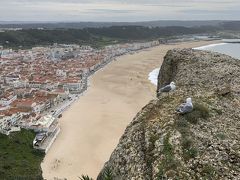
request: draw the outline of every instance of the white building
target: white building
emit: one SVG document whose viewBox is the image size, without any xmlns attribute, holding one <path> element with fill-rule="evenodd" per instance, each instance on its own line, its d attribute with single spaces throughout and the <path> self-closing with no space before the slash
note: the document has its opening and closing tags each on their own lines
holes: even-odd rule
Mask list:
<svg viewBox="0 0 240 180">
<path fill-rule="evenodd" d="M 66 77 L 67 75 L 68 74 L 64 71 L 59 69 L 56 71 L 56 75 L 60 77 Z"/>
<path fill-rule="evenodd" d="M 18 112 L 10 115 L 0 115 L 0 133 L 2 133 L 8 135 L 10 135 L 8 134 L 12 131 L 11 130 L 16 123 L 17 121 L 21 120 L 22 116 L 22 114 Z"/>
<path fill-rule="evenodd" d="M 45 89 L 48 90 L 52 90 L 57 89 L 57 88 L 59 84 L 59 82 L 54 82 L 56 83 L 49 83 L 45 84 Z"/>
<path fill-rule="evenodd" d="M 17 80 L 15 81 L 13 81 L 10 86 L 11 86 L 15 88 L 27 88 L 25 87 L 29 86 L 27 81 Z"/>
<path fill-rule="evenodd" d="M 60 99 L 67 98 L 69 94 L 69 90 L 68 89 L 64 90 L 65 89 L 56 89 L 52 91 L 51 94 L 55 94 L 58 95 L 59 100 Z"/>
<path fill-rule="evenodd" d="M 37 122 L 32 122 L 31 127 L 30 125 L 30 129 L 32 129 L 36 131 L 37 132 L 48 132 L 52 131 L 52 127 L 53 129 L 57 128 L 55 127 L 57 124 L 57 119 L 51 115 L 48 115 L 44 116 L 36 121 Z"/>
<path fill-rule="evenodd" d="M 8 117 L 4 116 L 0 116 L 0 133 L 8 135 L 9 133 L 8 132 L 11 128 L 11 121 Z"/>
<path fill-rule="evenodd" d="M 54 61 L 61 60 L 62 56 L 63 58 L 64 53 L 63 49 L 59 48 L 54 48 L 53 50 L 52 48 L 49 56 L 50 59 Z"/>
<path fill-rule="evenodd" d="M 0 105 L 0 111 L 4 111 L 10 108 L 10 106 L 4 106 Z"/>
<path fill-rule="evenodd" d="M 0 53 L 0 57 L 3 58 L 9 58 L 13 56 L 11 56 L 13 51 L 11 50 L 13 49 L 3 49 L 5 50 L 1 50 Z"/>
<path fill-rule="evenodd" d="M 30 81 L 28 84 L 29 87 L 32 88 L 38 88 L 39 89 L 43 87 L 46 83 L 42 82 L 34 81 Z"/>
<path fill-rule="evenodd" d="M 25 61 L 31 61 L 35 60 L 35 58 L 32 52 L 33 51 L 28 51 L 28 52 L 24 54 L 23 59 Z"/>
<path fill-rule="evenodd" d="M 17 99 L 17 95 L 10 95 L 7 97 L 1 98 L 0 101 L 0 105 L 4 106 L 8 106 L 9 105 L 14 101 Z"/>
<path fill-rule="evenodd" d="M 18 81 L 20 79 L 20 75 L 9 75 L 2 77 L 4 78 L 6 83 L 8 84 L 12 84 L 14 81 Z"/>
<path fill-rule="evenodd" d="M 39 104 L 35 103 L 33 107 L 33 112 L 38 113 L 39 113 L 43 112 L 46 108 L 46 104 L 44 103 Z"/>
<path fill-rule="evenodd" d="M 78 91 L 82 88 L 81 87 L 82 84 L 80 80 L 78 81 L 71 81 L 64 83 L 63 87 L 64 89 L 65 90 L 74 91 Z"/>
</svg>

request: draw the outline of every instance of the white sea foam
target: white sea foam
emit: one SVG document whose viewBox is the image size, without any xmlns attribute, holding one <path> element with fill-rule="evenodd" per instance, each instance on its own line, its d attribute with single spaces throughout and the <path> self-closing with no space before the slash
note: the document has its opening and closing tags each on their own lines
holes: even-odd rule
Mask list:
<svg viewBox="0 0 240 180">
<path fill-rule="evenodd" d="M 218 46 L 224 45 L 228 43 L 219 43 L 217 44 L 212 44 L 208 45 L 195 48 L 192 48 L 198 50 L 203 50 L 211 48 Z"/>
<path fill-rule="evenodd" d="M 158 81 L 158 77 L 160 69 L 161 68 L 157 68 L 155 69 L 151 72 L 149 73 L 148 78 L 151 82 L 152 83 L 157 86 Z"/>
</svg>

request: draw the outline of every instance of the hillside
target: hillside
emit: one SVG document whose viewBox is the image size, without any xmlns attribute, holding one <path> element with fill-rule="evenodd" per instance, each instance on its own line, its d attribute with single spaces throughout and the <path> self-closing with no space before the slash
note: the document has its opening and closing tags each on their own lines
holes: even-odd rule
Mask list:
<svg viewBox="0 0 240 180">
<path fill-rule="evenodd" d="M 163 21 L 159 22 L 163 26 L 157 25 L 158 21 L 147 27 L 148 22 L 145 22 L 133 24 L 113 24 L 112 26 L 104 25 L 97 27 L 89 25 L 89 26 L 82 28 L 76 28 L 77 24 L 63 24 L 63 26 L 53 23 L 47 24 L 47 27 L 41 24 L 37 24 L 28 28 L 21 27 L 31 25 L 29 24 L 23 24 L 19 27 L 24 29 L 16 30 L 5 30 L 1 31 L 1 23 L 0 26 L 0 46 L 15 48 L 30 48 L 36 46 L 52 45 L 54 43 L 73 44 L 84 44 L 99 48 L 111 44 L 136 41 L 143 41 L 155 39 L 175 38 L 177 36 L 206 34 L 216 36 L 216 35 L 225 38 L 239 38 L 240 25 L 240 21 Z"/>
<path fill-rule="evenodd" d="M 35 136 L 35 133 L 22 129 L 21 132 L 16 132 L 12 133 L 8 136 L 0 134 L 0 179 L 3 180 L 42 180 L 42 171 L 40 165 L 43 159 L 45 154 L 37 150 L 33 149 L 32 142 Z"/>
<path fill-rule="evenodd" d="M 92 28 L 106 27 L 117 26 L 134 26 L 157 27 L 178 26 L 188 27 L 205 26 L 221 26 L 226 24 L 227 23 L 239 23 L 239 21 L 225 21 L 217 20 L 203 21 L 205 20 L 199 21 L 192 21 L 172 20 L 160 20 L 158 21 L 153 21 L 133 22 L 27 22 L 21 21 L 17 22 L 11 21 L 0 21 L 0 28 L 14 28 L 33 29 L 42 28 L 46 29 L 67 28 L 75 29 Z"/>
<path fill-rule="evenodd" d="M 72 44 L 85 44 L 90 45 L 97 48 L 102 47 L 106 45 L 125 42 L 140 41 L 144 41 L 161 38 L 166 38 L 175 36 L 195 34 L 208 33 L 215 33 L 217 28 L 205 26 L 201 27 L 183 27 L 179 26 L 163 27 L 158 27 L 152 28 L 140 26 L 113 26 L 111 27 L 94 28 L 74 29 L 53 29 L 49 30 L 31 29 L 26 29 L 15 31 L 7 30 L 9 31 L 0 32 L 0 46 L 8 47 L 13 48 L 30 48 L 35 46 L 48 45 L 52 45 L 53 43 Z"/>
<path fill-rule="evenodd" d="M 159 76 L 158 89 L 164 85 L 172 81 L 176 82 L 177 89 L 169 95 L 163 94 L 153 100 L 140 111 L 126 129 L 116 148 L 98 176 L 98 180 L 105 180 L 107 176 L 115 180 L 137 179 L 135 180 L 168 179 L 236 179 L 240 177 L 240 142 L 239 144 L 240 136 L 239 130 L 240 124 L 240 61 L 221 54 L 189 49 L 182 50 L 172 50 L 167 53 L 161 68 Z M 175 114 L 175 110 L 187 97 L 192 97 L 194 109 L 191 113 L 184 115 Z"/>
</svg>

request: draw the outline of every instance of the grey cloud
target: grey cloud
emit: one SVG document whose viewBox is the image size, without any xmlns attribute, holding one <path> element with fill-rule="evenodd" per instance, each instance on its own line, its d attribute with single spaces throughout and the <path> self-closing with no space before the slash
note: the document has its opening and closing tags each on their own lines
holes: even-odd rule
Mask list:
<svg viewBox="0 0 240 180">
<path fill-rule="evenodd" d="M 196 10 L 184 10 L 181 12 L 192 14 L 215 14 L 222 13 L 223 14 L 228 13 L 232 13 L 235 11 L 229 10 L 198 10 L 194 9 Z"/>
<path fill-rule="evenodd" d="M 40 0 L 42 1 L 36 0 L 10 0 L 12 1 L 6 0 L 1 0 L 1 2 L 5 2 L 28 3 L 45 2 L 62 3 L 102 3 L 117 3 L 136 4 L 173 4 L 192 3 L 200 4 L 203 3 L 217 3 L 226 4 L 237 3 L 240 1 L 238 0 L 200 0 L 202 1 L 196 0 L 66 0 Z"/>
<path fill-rule="evenodd" d="M 175 20 L 179 19 L 190 20 L 197 19 L 195 20 L 226 19 L 240 19 L 240 13 L 238 12 L 240 8 L 240 0 L 40 0 L 1 0 L 0 13 L 0 21 L 9 20 L 14 20 L 18 21 L 23 20 L 31 20 L 40 21 L 44 20 L 57 21 L 69 20 L 80 21 L 92 21 L 90 20 L 99 21 L 131 21 L 154 20 L 168 20 L 170 19 Z"/>
<path fill-rule="evenodd" d="M 128 13 L 127 14 L 131 13 L 135 13 L 139 12 L 138 13 L 140 12 L 136 10 L 119 10 L 113 9 L 115 10 L 111 9 L 89 9 L 85 10 L 88 11 L 85 13 L 95 13 L 102 14 L 102 13 L 106 14 L 110 13 L 113 14 L 111 13 L 116 14 L 124 14 Z"/>
</svg>

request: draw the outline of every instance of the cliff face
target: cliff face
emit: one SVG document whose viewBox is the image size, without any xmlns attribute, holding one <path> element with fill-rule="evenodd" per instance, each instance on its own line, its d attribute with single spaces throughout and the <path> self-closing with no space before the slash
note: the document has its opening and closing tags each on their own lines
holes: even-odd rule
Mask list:
<svg viewBox="0 0 240 180">
<path fill-rule="evenodd" d="M 177 89 L 169 95 L 163 94 L 159 96 L 157 100 L 153 100 L 140 111 L 126 129 L 117 146 L 110 158 L 99 175 L 97 180 L 104 180 L 106 175 L 111 176 L 117 180 L 124 180 L 133 179 L 137 180 L 166 179 L 238 179 L 240 176 L 240 134 L 239 130 L 240 126 L 240 61 L 224 55 L 189 49 L 182 50 L 173 50 L 168 52 L 162 65 L 159 76 L 158 89 L 169 82 L 173 81 L 177 84 Z M 188 97 L 193 99 L 194 111 L 185 115 L 179 115 L 175 113 L 175 109 Z"/>
</svg>

